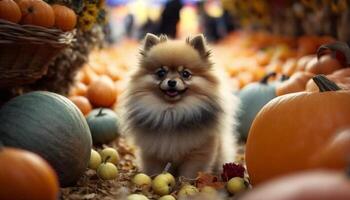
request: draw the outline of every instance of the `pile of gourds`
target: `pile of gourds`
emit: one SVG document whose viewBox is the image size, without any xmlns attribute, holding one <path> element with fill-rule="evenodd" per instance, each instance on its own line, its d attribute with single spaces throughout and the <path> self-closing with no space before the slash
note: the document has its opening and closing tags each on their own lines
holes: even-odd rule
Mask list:
<svg viewBox="0 0 350 200">
<path fill-rule="evenodd" d="M 318 51 L 316 57 L 311 59 L 306 65 L 305 70 L 293 75 L 289 80 L 279 84 L 275 89 L 277 96 L 269 101 L 264 105 L 260 104 L 260 108 L 253 111 L 257 114 L 248 129 L 249 133 L 246 146 L 246 161 L 248 173 L 253 184 L 257 184 L 276 177 L 304 170 L 319 168 L 338 169 L 346 170 L 348 163 L 348 156 L 350 152 L 350 108 L 349 73 L 350 49 L 346 44 L 338 42 L 321 46 Z M 280 87 L 285 87 L 284 92 L 278 92 Z M 263 92 L 265 86 L 259 86 Z M 267 95 L 261 93 L 255 95 Z"/>
</svg>

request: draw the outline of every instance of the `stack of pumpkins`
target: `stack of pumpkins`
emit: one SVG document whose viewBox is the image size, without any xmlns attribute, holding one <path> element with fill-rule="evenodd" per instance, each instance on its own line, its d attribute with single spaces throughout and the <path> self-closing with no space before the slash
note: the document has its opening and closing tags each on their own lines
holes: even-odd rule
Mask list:
<svg viewBox="0 0 350 200">
<path fill-rule="evenodd" d="M 276 81 L 272 83 L 267 83 L 266 79 L 274 74 L 268 76 L 259 83 L 254 83 L 243 88 L 239 95 L 243 98 L 243 103 L 249 103 L 255 106 L 244 105 L 251 115 L 241 115 L 241 120 L 247 120 L 248 123 L 242 123 L 246 126 L 241 128 L 242 139 L 247 138 L 246 149 L 246 164 L 252 185 L 256 185 L 280 176 L 306 170 L 323 168 L 334 170 L 344 170 L 348 168 L 348 156 L 350 152 L 350 95 L 349 88 L 350 78 L 349 74 L 350 54 L 350 48 L 344 43 L 336 42 L 320 46 L 316 56 L 310 56 L 303 66 L 296 66 L 296 73 L 284 82 Z M 317 179 L 316 175 L 330 180 L 331 174 L 314 172 L 316 174 L 305 174 L 309 182 Z M 339 184 L 344 188 L 348 188 L 350 184 L 340 180 L 346 178 L 342 174 L 342 178 L 332 180 L 335 185 Z M 283 180 L 290 183 L 296 183 L 302 180 L 301 176 Z"/>
<path fill-rule="evenodd" d="M 77 17 L 74 11 L 66 6 L 57 4 L 49 5 L 45 1 L 41 0 L 0 0 L 0 19 L 6 20 L 15 23 L 19 23 L 25 25 L 34 25 L 49 28 L 55 27 L 64 31 L 70 31 L 74 29 L 77 23 Z"/>
<path fill-rule="evenodd" d="M 350 69 L 348 68 L 350 59 L 350 49 L 345 43 L 337 42 L 322 45 L 319 49 L 317 55 L 309 55 L 301 57 L 298 61 L 293 63 L 289 70 L 291 75 L 272 72 L 264 76 L 259 82 L 251 83 L 242 88 L 238 93 L 238 95 L 241 99 L 241 110 L 238 116 L 240 122 L 238 129 L 242 142 L 246 140 L 252 123 L 255 117 L 262 107 L 277 96 L 281 96 L 286 94 L 304 91 L 314 92 L 318 92 L 319 90 L 312 78 L 313 77 L 318 74 L 323 74 L 336 83 L 340 87 L 347 90 L 350 89 Z"/>
</svg>

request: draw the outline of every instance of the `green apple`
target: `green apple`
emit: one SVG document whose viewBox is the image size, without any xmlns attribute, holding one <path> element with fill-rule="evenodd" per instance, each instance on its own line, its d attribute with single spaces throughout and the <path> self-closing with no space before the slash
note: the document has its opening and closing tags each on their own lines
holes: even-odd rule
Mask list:
<svg viewBox="0 0 350 200">
<path fill-rule="evenodd" d="M 209 186 L 203 186 L 205 187 L 201 188 L 200 192 L 205 194 L 212 195 L 216 195 L 217 194 L 217 190 L 213 187 Z"/>
<path fill-rule="evenodd" d="M 107 162 L 100 164 L 98 168 L 97 169 L 97 173 L 98 177 L 99 177 L 104 180 L 111 180 L 116 178 L 118 174 L 118 170 L 116 166 L 112 163 Z"/>
<path fill-rule="evenodd" d="M 141 194 L 132 194 L 128 196 L 127 199 L 128 200 L 149 200 L 147 197 Z"/>
<path fill-rule="evenodd" d="M 239 177 L 233 177 L 235 178 L 231 178 L 227 183 L 226 187 L 229 193 L 234 194 L 238 193 L 239 192 L 244 191 L 247 187 L 245 183 L 245 180 L 243 178 Z"/>
<path fill-rule="evenodd" d="M 194 186 L 190 185 L 185 185 L 179 190 L 178 194 L 180 197 L 187 196 L 192 196 L 197 194 L 198 192 L 199 194 L 199 190 Z"/>
<path fill-rule="evenodd" d="M 147 175 L 143 173 L 138 173 L 140 174 L 137 174 L 133 177 L 132 182 L 135 185 L 139 187 L 144 187 L 148 188 L 151 187 L 152 183 L 152 182 L 151 178 Z"/>
<path fill-rule="evenodd" d="M 170 195 L 165 195 L 161 197 L 157 200 L 176 200 L 174 196 Z"/>
<path fill-rule="evenodd" d="M 153 181 L 152 182 L 152 188 L 155 193 L 159 195 L 166 195 L 170 193 L 175 185 L 175 178 L 169 173 L 162 173 L 155 177 Z"/>
<path fill-rule="evenodd" d="M 117 165 L 119 160 L 119 155 L 117 151 L 113 148 L 107 147 L 108 148 L 104 148 L 101 152 L 100 150 L 100 154 L 102 158 L 102 162 L 109 162 L 114 164 Z"/>
<path fill-rule="evenodd" d="M 91 148 L 91 153 L 89 162 L 88 166 L 91 170 L 92 169 L 96 170 L 101 163 L 101 159 L 102 161 L 100 154 L 96 151 L 92 149 Z"/>
</svg>

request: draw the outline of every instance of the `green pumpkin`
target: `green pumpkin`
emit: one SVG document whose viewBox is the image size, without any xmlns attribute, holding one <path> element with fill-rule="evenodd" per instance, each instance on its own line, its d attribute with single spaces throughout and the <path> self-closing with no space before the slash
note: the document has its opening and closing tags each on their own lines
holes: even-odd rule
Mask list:
<svg viewBox="0 0 350 200">
<path fill-rule="evenodd" d="M 240 99 L 240 108 L 237 114 L 238 124 L 239 139 L 244 142 L 247 139 L 250 127 L 256 115 L 264 105 L 274 98 L 276 97 L 276 85 L 280 82 L 268 83 L 269 78 L 276 76 L 276 73 L 270 73 L 263 77 L 261 81 L 253 83 L 247 85 L 239 91 L 238 96 Z M 283 75 L 282 80 L 285 80 L 285 77 Z"/>
<path fill-rule="evenodd" d="M 0 108 L 0 141 L 6 146 L 11 146 L 28 150 L 38 154 L 48 161 L 58 174 L 61 186 L 68 186 L 73 184 L 82 176 L 88 165 L 92 143 L 89 128 L 83 115 L 77 107 L 67 98 L 57 94 L 49 92 L 32 92 L 16 97 L 8 102 Z"/>
<path fill-rule="evenodd" d="M 118 117 L 116 113 L 112 110 L 104 108 L 99 108 L 101 109 L 95 109 L 91 111 L 87 117 L 87 122 L 89 126 L 91 132 L 93 143 L 97 145 L 100 144 L 105 144 L 110 142 L 117 138 L 119 134 L 119 130 Z"/>
</svg>

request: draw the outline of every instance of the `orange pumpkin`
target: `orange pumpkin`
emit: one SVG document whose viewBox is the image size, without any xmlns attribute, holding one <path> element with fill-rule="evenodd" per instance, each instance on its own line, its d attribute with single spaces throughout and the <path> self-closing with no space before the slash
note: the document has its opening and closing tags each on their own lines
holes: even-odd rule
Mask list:
<svg viewBox="0 0 350 200">
<path fill-rule="evenodd" d="M 336 83 L 339 87 L 343 89 L 350 90 L 350 68 L 346 68 L 335 71 L 333 74 L 327 75 L 327 78 Z M 316 92 L 318 91 L 318 87 L 317 86 L 312 79 L 308 81 L 306 85 L 306 91 L 312 92 Z"/>
<path fill-rule="evenodd" d="M 101 107 L 109 107 L 113 105 L 115 103 L 117 95 L 117 91 L 114 82 L 107 76 L 101 76 L 101 77 L 90 84 L 88 88 L 87 95 L 87 96 L 89 100 L 94 106 Z"/>
<path fill-rule="evenodd" d="M 293 76 L 291 75 L 296 71 L 297 67 L 297 60 L 294 58 L 289 58 L 289 60 L 288 58 L 284 64 L 283 63 L 282 70 L 282 74 L 289 76 Z"/>
<path fill-rule="evenodd" d="M 22 14 L 22 18 L 21 23 L 24 24 L 28 24 L 40 26 L 49 28 L 54 26 L 55 20 L 55 16 L 53 10 L 50 5 L 45 2 L 41 0 L 21 0 L 18 4 L 21 10 Z"/>
<path fill-rule="evenodd" d="M 289 79 L 276 86 L 276 95 L 279 96 L 286 94 L 303 91 L 305 90 L 306 84 L 306 83 L 315 75 L 307 72 L 296 72 L 296 73 L 292 75 Z"/>
<path fill-rule="evenodd" d="M 343 173 L 336 172 L 332 171 L 324 171 L 320 170 L 318 171 L 314 171 L 306 172 L 280 178 L 269 182 L 260 186 L 256 187 L 252 190 L 239 198 L 241 200 L 255 200 L 259 199 L 274 200 L 328 200 L 332 199 L 337 200 L 346 200 L 350 199 L 350 182 L 348 177 Z"/>
<path fill-rule="evenodd" d="M 73 30 L 76 25 L 77 21 L 77 17 L 74 11 L 71 9 L 67 7 L 62 5 L 55 4 L 51 6 L 53 10 L 55 15 L 55 27 L 56 27 L 64 31 L 68 31 Z"/>
<path fill-rule="evenodd" d="M 89 101 L 86 97 L 82 96 L 75 96 L 68 98 L 79 108 L 81 112 L 85 115 L 89 114 L 92 109 L 92 107 Z"/>
<path fill-rule="evenodd" d="M 350 128 L 342 130 L 338 131 L 337 131 L 325 146 L 325 147 L 315 158 L 316 162 L 315 163 L 316 166 L 326 166 L 327 168 L 334 169 L 338 169 L 348 165 L 348 160 L 343 158 L 347 158 L 350 153 Z"/>
<path fill-rule="evenodd" d="M 311 61 L 314 57 L 315 59 L 316 55 L 308 55 L 304 56 L 298 59 L 296 69 L 296 71 L 305 71 L 306 66 L 310 60 Z"/>
<path fill-rule="evenodd" d="M 17 4 L 12 0 L 0 0 L 0 19 L 2 19 L 16 23 L 17 23 L 20 21 L 21 17 L 21 11 Z"/>
<path fill-rule="evenodd" d="M 59 184 L 55 172 L 47 162 L 37 155 L 28 151 L 13 148 L 1 147 L 0 152 L 0 199 L 13 200 L 57 200 L 59 191 Z"/>
<path fill-rule="evenodd" d="M 89 66 L 85 66 L 83 69 L 83 74 L 82 79 L 81 81 L 85 84 L 89 85 L 90 84 L 94 81 L 98 79 L 99 77 Z"/>
<path fill-rule="evenodd" d="M 334 58 L 330 55 L 324 55 L 319 59 L 316 57 L 309 61 L 306 66 L 305 69 L 305 71 L 315 74 L 330 74 L 335 71 L 340 69 L 343 68 L 342 64 L 335 58 Z"/>
<path fill-rule="evenodd" d="M 87 92 L 87 87 L 84 83 L 80 82 L 76 82 L 72 88 L 71 89 L 69 95 L 72 96 L 85 96 Z"/>
<path fill-rule="evenodd" d="M 339 89 L 337 85 L 327 79 L 322 75 L 318 75 L 313 78 L 319 87 L 321 92 L 312 93 L 310 92 L 301 92 L 280 96 L 272 100 L 262 108 L 254 120 L 249 133 L 246 146 L 246 162 L 248 173 L 253 184 L 257 184 L 275 177 L 306 169 L 315 168 L 319 162 L 317 156 L 325 147 L 333 138 L 335 133 L 340 129 L 347 127 L 350 123 L 350 92 L 345 90 L 333 91 Z"/>
</svg>

